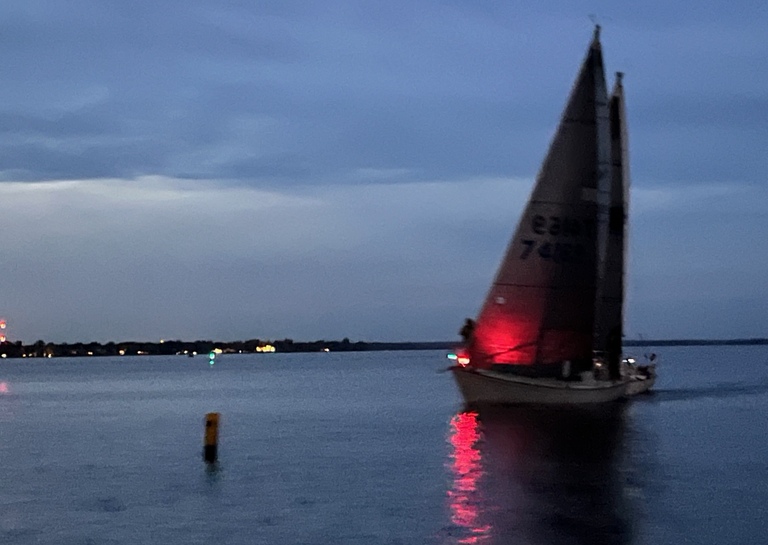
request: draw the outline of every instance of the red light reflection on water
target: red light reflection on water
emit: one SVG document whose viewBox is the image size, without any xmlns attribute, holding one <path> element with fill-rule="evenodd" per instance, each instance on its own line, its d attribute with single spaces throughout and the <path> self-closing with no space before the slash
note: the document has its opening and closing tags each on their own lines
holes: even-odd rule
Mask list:
<svg viewBox="0 0 768 545">
<path fill-rule="evenodd" d="M 0 394 L 6 394 L 10 393 L 10 390 L 7 382 L 0 382 Z"/>
<path fill-rule="evenodd" d="M 482 475 L 481 456 L 480 452 L 476 445 L 480 437 L 479 425 L 476 412 L 463 412 L 454 416 L 451 421 L 451 434 L 449 439 L 453 448 L 451 468 L 454 477 L 453 486 L 448 493 L 452 523 L 468 531 L 470 535 L 458 540 L 463 544 L 475 544 L 479 543 L 489 536 L 490 526 L 481 524 L 479 520 L 479 501 L 478 482 Z"/>
</svg>

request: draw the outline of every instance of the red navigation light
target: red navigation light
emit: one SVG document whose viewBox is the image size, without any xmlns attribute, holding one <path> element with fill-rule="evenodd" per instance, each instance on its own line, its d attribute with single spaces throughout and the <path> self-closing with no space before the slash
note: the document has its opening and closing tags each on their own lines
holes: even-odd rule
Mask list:
<svg viewBox="0 0 768 545">
<path fill-rule="evenodd" d="M 470 355 L 468 351 L 464 348 L 456 351 L 456 360 L 458 365 L 463 366 L 467 366 L 470 362 Z"/>
<path fill-rule="evenodd" d="M 458 365 L 465 366 L 469 365 L 470 359 L 469 354 L 466 349 L 459 349 L 455 352 L 449 353 L 447 356 L 448 359 L 452 361 L 456 361 Z"/>
</svg>

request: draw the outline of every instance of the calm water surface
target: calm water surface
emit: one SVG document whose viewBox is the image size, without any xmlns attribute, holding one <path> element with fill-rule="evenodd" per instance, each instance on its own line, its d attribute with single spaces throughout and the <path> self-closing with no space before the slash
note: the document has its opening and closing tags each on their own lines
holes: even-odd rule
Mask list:
<svg viewBox="0 0 768 545">
<path fill-rule="evenodd" d="M 465 411 L 449 373 L 438 373 L 447 363 L 442 352 L 413 352 L 224 356 L 211 368 L 206 358 L 164 357 L 1 361 L 0 366 L 0 544 L 473 544 L 519 544 L 764 543 L 768 532 L 768 347 L 664 348 L 655 395 L 614 407 L 610 414 L 589 415 L 521 410 Z M 204 413 L 221 412 L 220 467 L 207 471 L 201 459 Z"/>
</svg>

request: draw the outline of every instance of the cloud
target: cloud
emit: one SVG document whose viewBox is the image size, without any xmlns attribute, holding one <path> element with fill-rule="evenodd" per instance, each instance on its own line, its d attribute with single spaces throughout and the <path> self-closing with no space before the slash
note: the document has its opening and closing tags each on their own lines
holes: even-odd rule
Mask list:
<svg viewBox="0 0 768 545">
<path fill-rule="evenodd" d="M 0 265 L 0 276 L 13 290 L 4 294 L 5 315 L 13 315 L 17 332 L 59 339 L 129 337 L 150 338 L 159 331 L 167 337 L 240 337 L 293 335 L 299 338 L 357 336 L 371 339 L 444 338 L 452 334 L 453 322 L 476 306 L 512 227 L 513 209 L 522 205 L 530 182 L 476 178 L 459 183 L 395 183 L 306 187 L 282 193 L 219 183 L 150 177 L 133 180 L 114 179 L 40 183 L 7 183 L 2 185 L 0 231 L 13 234 L 0 241 L 5 259 Z M 436 308 L 452 309 L 438 320 L 425 321 Z"/>
<path fill-rule="evenodd" d="M 530 191 L 531 180 L 480 178 L 461 181 L 393 182 L 398 173 L 371 171 L 367 174 L 383 175 L 384 182 L 355 185 L 305 186 L 273 191 L 207 180 L 195 181 L 156 177 L 3 185 L 0 209 L 3 260 L 0 265 L 5 290 L 2 305 L 20 337 L 39 336 L 54 340 L 174 337 L 227 339 L 257 337 L 397 339 L 453 339 L 457 323 L 477 311 Z M 735 302 L 764 300 L 768 247 L 752 226 L 765 223 L 765 188 L 747 183 L 706 186 L 639 188 L 633 192 L 629 283 L 629 331 L 655 336 L 710 334 L 723 336 L 739 329 L 743 335 L 758 335 L 762 306 Z M 671 308 L 699 309 L 695 320 L 681 319 L 673 328 L 667 324 Z"/>
<path fill-rule="evenodd" d="M 669 6 L 630 17 L 611 6 L 559 5 L 555 17 L 547 6 L 479 6 L 469 3 L 329 3 L 322 8 L 290 2 L 231 3 L 213 6 L 204 2 L 135 3 L 131 11 L 80 0 L 64 11 L 58 3 L 9 3 L 1 29 L 6 53 L 0 63 L 6 73 L 0 111 L 0 180 L 47 180 L 161 175 L 176 178 L 224 179 L 265 186 L 338 182 L 338 175 L 362 168 L 413 170 L 422 179 L 464 179 L 474 176 L 533 176 L 554 127 L 589 34 L 586 14 L 597 9 L 605 14 L 605 46 L 609 69 L 625 69 L 636 172 L 654 179 L 717 180 L 735 165 L 738 179 L 758 180 L 766 168 L 757 159 L 768 136 L 756 120 L 765 118 L 767 73 L 758 66 L 768 47 L 764 30 L 766 15 L 758 6 L 722 13 L 708 2 L 678 18 Z"/>
<path fill-rule="evenodd" d="M 5 76 L 0 92 L 0 196 L 1 306 L 22 334 L 64 339 L 169 336 L 333 336 L 397 339 L 450 337 L 460 319 L 475 312 L 498 262 L 557 123 L 592 28 L 586 13 L 601 19 L 607 72 L 626 71 L 633 186 L 631 323 L 648 335 L 669 336 L 655 316 L 677 316 L 671 309 L 708 309 L 679 315 L 679 333 L 730 331 L 725 324 L 761 324 L 760 306 L 743 301 L 765 301 L 766 246 L 759 235 L 766 218 L 759 205 L 765 198 L 768 95 L 766 12 L 763 3 L 747 2 L 737 10 L 709 1 L 680 6 L 654 1 L 631 13 L 607 2 L 525 4 L 452 2 L 328 2 L 316 5 L 291 0 L 211 3 L 202 1 L 134 2 L 128 7 L 87 0 L 30 3 L 12 0 L 0 6 L 0 68 Z"/>
<path fill-rule="evenodd" d="M 765 302 L 768 298 L 768 285 L 764 280 L 768 271 L 768 241 L 761 233 L 761 226 L 768 222 L 768 214 L 763 205 L 768 197 L 768 191 L 764 185 L 735 182 L 703 185 L 659 186 L 632 190 L 632 202 L 628 304 L 630 319 L 629 331 L 662 338 L 687 337 L 764 337 L 766 323 Z"/>
</svg>

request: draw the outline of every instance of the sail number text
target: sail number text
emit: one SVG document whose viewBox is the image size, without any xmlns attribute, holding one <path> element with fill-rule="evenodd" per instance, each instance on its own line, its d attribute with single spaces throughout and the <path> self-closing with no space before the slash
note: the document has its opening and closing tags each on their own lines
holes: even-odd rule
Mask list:
<svg viewBox="0 0 768 545">
<path fill-rule="evenodd" d="M 594 223 L 573 218 L 554 216 L 535 215 L 531 221 L 530 227 L 534 237 L 521 240 L 523 248 L 519 259 L 527 259 L 530 255 L 535 255 L 542 259 L 551 260 L 557 263 L 577 263 L 583 258 L 585 251 L 584 245 L 574 240 L 583 236 L 591 237 L 594 232 Z M 538 236 L 556 237 L 560 241 L 540 240 Z"/>
<path fill-rule="evenodd" d="M 584 254 L 584 246 L 580 244 L 543 242 L 527 239 L 529 240 L 522 240 L 523 250 L 519 259 L 527 259 L 534 251 L 537 256 L 542 259 L 552 260 L 557 263 L 575 263 L 580 261 Z"/>
</svg>

